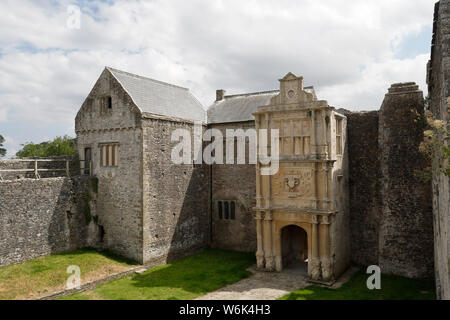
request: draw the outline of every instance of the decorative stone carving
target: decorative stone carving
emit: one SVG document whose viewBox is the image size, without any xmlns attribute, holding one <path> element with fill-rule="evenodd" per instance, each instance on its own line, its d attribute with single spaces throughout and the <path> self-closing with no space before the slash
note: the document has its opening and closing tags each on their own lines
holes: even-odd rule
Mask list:
<svg viewBox="0 0 450 320">
<path fill-rule="evenodd" d="M 337 170 L 343 171 L 344 164 L 342 159 L 329 158 L 335 153 L 336 144 L 335 129 L 336 117 L 343 119 L 341 132 L 345 132 L 345 116 L 339 114 L 325 101 L 318 101 L 312 87 L 303 88 L 303 79 L 290 73 L 280 80 L 280 94 L 272 99 L 270 105 L 260 107 L 255 115 L 255 119 L 265 119 L 264 125 L 256 120 L 256 131 L 262 126 L 265 130 L 278 129 L 280 154 L 279 169 L 276 175 L 264 178 L 257 169 L 260 186 L 257 190 L 257 199 L 264 198 L 266 207 L 264 221 L 257 220 L 257 231 L 262 249 L 258 248 L 257 261 L 259 267 L 265 264 L 265 271 L 280 270 L 291 261 L 307 262 L 310 279 L 329 282 L 334 276 L 345 271 L 347 260 L 345 249 L 341 238 L 349 235 L 346 229 L 345 219 L 328 219 L 342 208 L 338 214 L 346 214 L 345 209 L 334 205 L 337 180 L 333 178 Z M 345 133 L 343 135 L 342 146 L 345 146 Z M 331 256 L 336 257 L 331 264 Z M 340 225 L 334 225 L 336 220 Z M 335 234 L 337 229 L 341 234 Z"/>
<path fill-rule="evenodd" d="M 289 192 L 294 192 L 296 187 L 299 185 L 299 177 L 297 176 L 288 176 L 284 178 L 285 182 Z"/>
</svg>

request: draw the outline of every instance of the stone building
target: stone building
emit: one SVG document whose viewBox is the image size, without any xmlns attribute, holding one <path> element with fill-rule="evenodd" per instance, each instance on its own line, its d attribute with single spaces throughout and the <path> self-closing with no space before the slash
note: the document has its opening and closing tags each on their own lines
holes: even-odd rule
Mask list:
<svg viewBox="0 0 450 320">
<path fill-rule="evenodd" d="M 142 263 L 160 264 L 209 246 L 219 248 L 256 252 L 258 268 L 270 271 L 279 270 L 291 263 L 303 264 L 311 279 L 329 283 L 342 274 L 351 262 L 363 265 L 380 264 L 386 272 L 413 277 L 427 277 L 432 269 L 432 238 L 431 201 L 425 197 L 430 189 L 414 176 L 414 171 L 422 165 L 416 158 L 423 128 L 413 125 L 411 107 L 423 115 L 423 94 L 414 83 L 396 84 L 391 88 L 380 111 L 374 114 L 376 121 L 372 127 L 372 118 L 331 107 L 326 101 L 318 100 L 313 87 L 304 87 L 302 78 L 289 73 L 280 81 L 280 90 L 226 96 L 224 90 L 217 90 L 215 103 L 206 112 L 197 100 L 186 89 L 106 67 L 75 118 L 80 159 L 92 161 L 93 174 L 98 178 L 98 193 L 93 202 L 100 247 L 108 248 Z M 202 163 L 174 164 L 170 156 L 176 144 L 171 135 L 177 129 L 187 129 L 193 138 L 196 133 L 195 125 L 200 125 L 200 135 L 211 129 L 228 138 L 228 131 L 244 133 L 244 149 L 240 150 L 237 136 L 231 136 L 232 149 L 228 149 L 228 139 L 223 143 L 224 159 L 229 151 L 232 163 Z M 266 137 L 269 142 L 267 154 L 258 149 L 256 162 L 251 162 L 250 142 L 261 129 L 270 132 L 275 128 L 280 136 L 274 142 L 270 133 Z M 270 166 L 264 158 L 270 157 L 271 143 L 280 151 L 277 172 L 267 175 L 261 173 Z M 244 152 L 245 162 L 238 163 L 238 152 Z M 373 160 L 373 170 L 367 172 L 366 167 Z M 363 139 L 365 133 L 377 139 Z M 353 131 L 366 126 L 365 132 Z M 369 193 L 361 194 L 370 185 Z M 375 205 L 368 211 L 370 201 Z M 374 153 L 365 155 L 367 149 Z"/>
<path fill-rule="evenodd" d="M 93 173 L 98 179 L 98 193 L 96 198 L 95 211 L 98 217 L 98 228 L 102 239 L 99 245 L 140 262 L 164 263 L 179 256 L 202 248 L 209 243 L 210 216 L 209 211 L 209 168 L 205 165 L 173 165 L 171 161 L 171 132 L 180 128 L 192 130 L 194 121 L 206 122 L 206 113 L 201 105 L 187 89 L 105 67 L 103 72 L 77 114 L 75 122 L 79 155 L 81 159 L 92 160 Z"/>
<path fill-rule="evenodd" d="M 259 269 L 278 272 L 290 264 L 305 268 L 311 280 L 330 284 L 351 264 L 363 266 L 378 265 L 383 273 L 400 275 L 412 278 L 435 276 L 438 298 L 450 299 L 450 178 L 438 170 L 439 165 L 448 165 L 448 161 L 435 157 L 433 183 L 424 182 L 415 172 L 429 166 L 419 149 L 425 127 L 423 121 L 426 104 L 423 93 L 415 83 L 396 83 L 388 89 L 380 110 L 367 112 L 354 112 L 329 106 L 326 101 L 318 100 L 313 87 L 304 87 L 302 78 L 290 73 L 281 79 L 278 90 L 225 96 L 225 90 L 217 90 L 215 103 L 206 111 L 188 89 L 106 67 L 78 112 L 75 122 L 79 158 L 87 165 L 95 178 L 46 176 L 41 180 L 29 179 L 28 173 L 17 179 L 16 170 L 30 171 L 31 164 L 19 161 L 0 161 L 3 177 L 0 181 L 0 266 L 24 261 L 41 256 L 88 246 L 106 248 L 144 264 L 162 264 L 208 247 L 254 252 Z M 443 121 L 449 131 L 449 66 L 450 0 L 441 0 L 435 7 L 432 53 L 428 66 L 429 108 L 435 119 Z M 171 158 L 176 143 L 171 134 L 179 129 L 186 130 L 195 140 L 190 159 L 196 159 L 195 139 L 211 129 L 227 138 L 222 148 L 232 161 L 226 164 L 191 161 L 176 165 Z M 267 149 L 251 150 L 251 140 L 268 140 Z M 279 150 L 279 157 L 272 157 L 273 150 Z M 266 170 L 276 164 L 276 171 Z"/>
</svg>

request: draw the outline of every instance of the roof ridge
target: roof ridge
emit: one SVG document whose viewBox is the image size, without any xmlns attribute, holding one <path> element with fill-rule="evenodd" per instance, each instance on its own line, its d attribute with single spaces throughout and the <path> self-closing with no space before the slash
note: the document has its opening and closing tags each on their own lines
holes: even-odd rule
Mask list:
<svg viewBox="0 0 450 320">
<path fill-rule="evenodd" d="M 229 98 L 245 96 L 258 95 L 266 94 L 271 93 L 278 93 L 281 91 L 279 90 L 271 90 L 267 91 L 263 91 L 259 92 L 247 93 L 232 95 L 227 95 L 223 97 L 225 98 Z"/>
<path fill-rule="evenodd" d="M 152 82 L 167 86 L 175 88 L 182 89 L 188 91 L 190 91 L 189 88 L 183 87 L 165 82 L 158 80 L 153 79 L 148 77 L 142 76 L 128 72 L 110 67 L 106 66 L 105 68 L 109 70 L 111 72 L 116 72 L 127 75 L 133 77 L 145 80 L 152 81 Z"/>
</svg>

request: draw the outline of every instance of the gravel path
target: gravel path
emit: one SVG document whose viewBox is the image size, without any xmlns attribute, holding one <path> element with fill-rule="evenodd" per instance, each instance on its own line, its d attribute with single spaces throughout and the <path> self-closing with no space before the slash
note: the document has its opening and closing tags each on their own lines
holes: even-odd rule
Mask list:
<svg viewBox="0 0 450 320">
<path fill-rule="evenodd" d="M 238 282 L 198 298 L 195 300 L 274 300 L 281 297 L 286 294 L 309 285 L 307 279 L 306 265 L 298 265 L 287 268 L 280 273 L 276 272 L 267 272 L 257 271 L 254 266 L 248 269 L 252 274 L 251 276 Z"/>
</svg>

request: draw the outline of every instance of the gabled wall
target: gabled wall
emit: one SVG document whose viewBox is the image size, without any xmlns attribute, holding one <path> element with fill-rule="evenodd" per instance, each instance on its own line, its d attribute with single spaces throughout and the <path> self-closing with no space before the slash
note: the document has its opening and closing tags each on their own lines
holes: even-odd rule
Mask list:
<svg viewBox="0 0 450 320">
<path fill-rule="evenodd" d="M 88 147 L 92 149 L 93 173 L 98 179 L 98 188 L 96 212 L 98 216 L 98 229 L 103 228 L 104 234 L 101 246 L 112 250 L 122 255 L 133 259 L 139 262 L 143 262 L 142 211 L 142 186 L 143 182 L 142 173 L 142 133 L 140 112 L 126 92 L 109 71 L 105 69 L 78 113 L 76 119 L 76 128 L 78 149 L 80 159 L 84 160 L 84 149 Z M 100 143 L 119 143 L 119 152 L 118 167 L 101 167 L 100 162 Z M 102 114 L 100 110 L 100 98 L 106 95 L 112 96 L 112 109 Z"/>
</svg>

